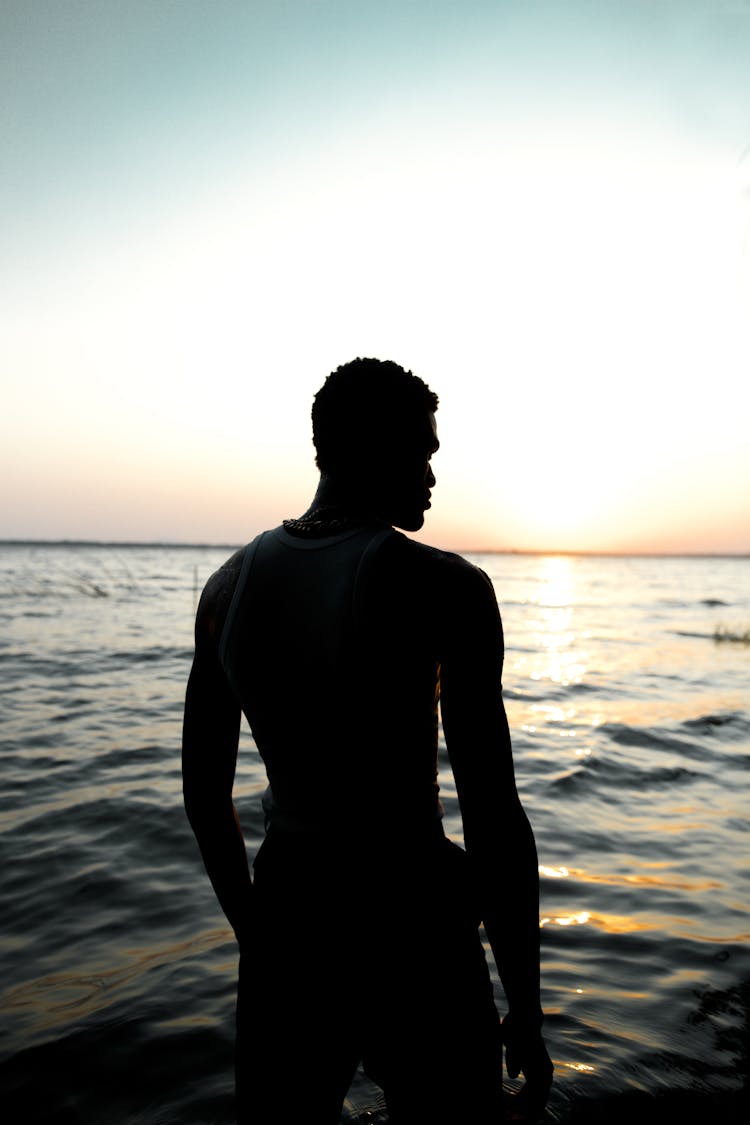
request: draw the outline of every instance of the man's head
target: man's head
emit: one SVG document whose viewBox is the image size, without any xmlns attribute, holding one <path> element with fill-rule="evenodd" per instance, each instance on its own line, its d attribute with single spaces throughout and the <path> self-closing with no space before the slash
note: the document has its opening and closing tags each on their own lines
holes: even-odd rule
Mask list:
<svg viewBox="0 0 750 1125">
<path fill-rule="evenodd" d="M 438 447 L 434 416 L 439 399 L 421 379 L 391 361 L 358 358 L 338 368 L 327 379 L 315 398 L 312 409 L 313 433 L 317 464 L 322 474 L 334 481 L 352 502 L 365 505 L 387 520 L 407 530 L 416 530 L 423 525 L 425 508 L 429 506 L 429 490 L 435 483 L 429 460 Z"/>
</svg>

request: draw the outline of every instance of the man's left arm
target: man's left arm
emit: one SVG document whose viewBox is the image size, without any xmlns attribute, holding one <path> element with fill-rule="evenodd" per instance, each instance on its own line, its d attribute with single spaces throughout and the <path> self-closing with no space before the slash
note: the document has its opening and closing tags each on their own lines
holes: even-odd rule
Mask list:
<svg viewBox="0 0 750 1125">
<path fill-rule="evenodd" d="M 447 630 L 441 673 L 441 705 L 443 726 L 461 811 L 466 849 L 474 868 L 481 915 L 510 1009 L 503 1023 L 508 1073 L 514 1078 L 522 1071 L 527 1081 L 513 1108 L 532 1117 L 543 1110 L 550 1088 L 553 1069 L 541 1033 L 538 862 L 533 833 L 516 788 L 510 734 L 501 691 L 504 650 L 502 626 L 492 584 L 485 574 L 468 568 L 454 575 L 459 579 L 445 599 Z"/>
<path fill-rule="evenodd" d="M 246 937 L 252 914 L 252 886 L 245 844 L 232 797 L 237 755 L 241 712 L 218 660 L 216 641 L 216 619 L 209 584 L 201 600 L 196 621 L 196 640 L 195 655 L 186 691 L 182 747 L 183 790 L 186 812 L 199 846 L 206 869 L 220 904 L 241 945 Z"/>
</svg>

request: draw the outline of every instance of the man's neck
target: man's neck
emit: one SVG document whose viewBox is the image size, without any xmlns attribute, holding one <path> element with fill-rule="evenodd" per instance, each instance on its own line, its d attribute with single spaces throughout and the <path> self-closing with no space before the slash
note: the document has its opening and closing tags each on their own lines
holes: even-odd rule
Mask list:
<svg viewBox="0 0 750 1125">
<path fill-rule="evenodd" d="M 356 492 L 344 482 L 326 473 L 322 473 L 312 502 L 306 513 L 305 517 L 314 515 L 324 509 L 338 512 L 353 517 L 366 519 L 376 517 L 375 506 L 364 492 Z"/>
</svg>

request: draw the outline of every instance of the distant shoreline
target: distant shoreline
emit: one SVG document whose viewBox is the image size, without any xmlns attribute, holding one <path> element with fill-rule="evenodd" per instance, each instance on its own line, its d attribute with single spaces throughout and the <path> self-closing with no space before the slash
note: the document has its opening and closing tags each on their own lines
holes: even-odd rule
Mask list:
<svg viewBox="0 0 750 1125">
<path fill-rule="evenodd" d="M 548 556 L 611 558 L 683 558 L 708 559 L 713 558 L 750 559 L 750 552 L 711 552 L 590 550 L 511 548 L 462 547 L 456 551 L 462 554 Z M 237 550 L 244 543 L 158 541 L 144 540 L 45 539 L 0 538 L 0 547 L 60 547 L 95 548 L 113 547 L 125 549 L 152 548 L 180 550 L 193 549 L 216 549 Z"/>
</svg>

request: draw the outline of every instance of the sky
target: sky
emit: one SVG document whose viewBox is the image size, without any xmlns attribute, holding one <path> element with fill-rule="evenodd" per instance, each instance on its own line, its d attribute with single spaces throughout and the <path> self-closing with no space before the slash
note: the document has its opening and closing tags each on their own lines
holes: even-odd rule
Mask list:
<svg viewBox="0 0 750 1125">
<path fill-rule="evenodd" d="M 420 538 L 449 549 L 750 552 L 750 0 L 494 0 L 280 0 L 258 3 L 229 0 L 0 0 L 0 378 L 0 537 L 239 543 L 307 507 L 317 482 L 310 431 L 310 401 L 330 370 L 359 354 L 394 360 L 420 375 L 440 396 L 433 505 Z"/>
</svg>

